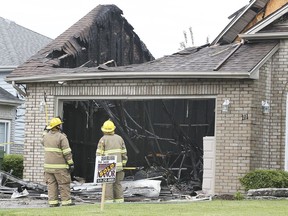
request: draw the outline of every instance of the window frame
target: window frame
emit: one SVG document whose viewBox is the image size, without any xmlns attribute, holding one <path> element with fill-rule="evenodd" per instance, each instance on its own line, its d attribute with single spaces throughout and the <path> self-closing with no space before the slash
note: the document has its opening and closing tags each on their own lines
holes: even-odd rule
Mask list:
<svg viewBox="0 0 288 216">
<path fill-rule="evenodd" d="M 0 124 L 4 124 L 4 134 L 5 136 L 3 142 L 1 141 L 3 140 L 0 141 L 1 143 L 0 147 L 4 146 L 4 151 L 6 154 L 10 154 L 10 145 L 11 129 L 11 122 L 10 120 L 6 120 L 0 119 Z"/>
</svg>

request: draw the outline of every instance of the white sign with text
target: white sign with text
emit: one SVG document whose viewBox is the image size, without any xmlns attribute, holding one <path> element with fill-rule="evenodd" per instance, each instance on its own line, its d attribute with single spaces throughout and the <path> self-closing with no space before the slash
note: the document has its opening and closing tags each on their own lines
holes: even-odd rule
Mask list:
<svg viewBox="0 0 288 216">
<path fill-rule="evenodd" d="M 110 183 L 115 182 L 116 174 L 116 168 L 117 156 L 115 155 L 110 155 L 108 156 L 96 156 L 95 166 L 94 179 L 94 183 Z"/>
</svg>

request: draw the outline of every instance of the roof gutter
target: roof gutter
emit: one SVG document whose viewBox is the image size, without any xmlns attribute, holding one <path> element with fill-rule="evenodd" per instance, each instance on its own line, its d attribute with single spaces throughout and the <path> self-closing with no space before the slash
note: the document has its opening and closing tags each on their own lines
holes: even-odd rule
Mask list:
<svg viewBox="0 0 288 216">
<path fill-rule="evenodd" d="M 176 72 L 128 72 L 106 71 L 108 72 L 92 72 L 88 73 L 66 74 L 60 74 L 51 76 L 51 75 L 34 76 L 28 77 L 21 77 L 17 78 L 17 77 L 6 78 L 5 81 L 9 82 L 21 84 L 25 83 L 46 82 L 61 82 L 79 80 L 89 80 L 93 79 L 97 80 L 108 79 L 167 79 L 190 78 L 224 78 L 241 79 L 245 79 L 250 78 L 250 72 L 245 71 L 244 73 L 243 71 L 235 72 L 236 71 L 226 72 L 222 71 L 218 73 L 214 71 L 210 72 L 192 72 L 190 71 Z"/>
<path fill-rule="evenodd" d="M 3 72 L 12 71 L 16 68 L 18 67 L 16 66 L 0 66 L 0 72 Z"/>
<path fill-rule="evenodd" d="M 7 100 L 0 100 L 0 104 L 3 105 L 13 106 L 16 107 L 23 103 L 24 103 L 24 101 L 20 101 L 20 99 L 17 103 L 17 101 Z"/>
<path fill-rule="evenodd" d="M 265 40 L 266 38 L 266 40 L 275 39 L 287 39 L 288 37 L 288 33 L 286 32 L 275 32 L 277 33 L 273 32 L 275 33 L 265 33 L 249 34 L 239 34 L 238 36 L 243 39 L 250 40 L 257 40 L 261 39 Z"/>
</svg>

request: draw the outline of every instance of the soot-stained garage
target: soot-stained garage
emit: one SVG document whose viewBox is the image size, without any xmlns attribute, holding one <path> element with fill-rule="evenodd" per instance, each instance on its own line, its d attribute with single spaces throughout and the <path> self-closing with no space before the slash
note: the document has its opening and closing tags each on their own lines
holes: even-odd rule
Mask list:
<svg viewBox="0 0 288 216">
<path fill-rule="evenodd" d="M 142 173 L 150 169 L 157 167 L 162 169 L 156 169 L 161 172 L 169 173 L 169 177 L 168 181 L 174 181 L 178 182 L 189 181 L 197 182 L 201 186 L 203 171 L 203 137 L 208 136 L 214 136 L 215 116 L 215 99 L 147 99 L 143 100 L 90 100 L 64 101 L 63 104 L 64 131 L 67 135 L 72 149 L 76 166 L 73 175 L 85 178 L 87 183 L 93 181 L 95 162 L 95 154 L 98 142 L 102 135 L 101 128 L 103 122 L 110 118 L 116 124 L 116 132 L 124 138 L 126 145 L 129 159 L 127 166 L 132 167 L 143 167 Z M 128 176 L 132 173 L 127 171 L 125 176 Z M 137 179 L 137 172 L 135 176 Z"/>
</svg>

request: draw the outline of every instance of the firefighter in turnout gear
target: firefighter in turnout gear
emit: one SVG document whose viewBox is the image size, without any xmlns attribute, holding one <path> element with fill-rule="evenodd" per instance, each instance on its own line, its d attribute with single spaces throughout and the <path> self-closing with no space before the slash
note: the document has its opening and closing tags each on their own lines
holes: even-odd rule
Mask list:
<svg viewBox="0 0 288 216">
<path fill-rule="evenodd" d="M 123 190 L 120 182 L 124 179 L 125 174 L 122 167 L 126 166 L 127 160 L 127 154 L 126 147 L 124 141 L 121 136 L 118 135 L 114 132 L 116 128 L 114 124 L 111 120 L 106 120 L 101 128 L 104 135 L 99 141 L 98 146 L 96 152 L 96 156 L 100 156 L 115 155 L 117 156 L 116 173 L 116 178 L 114 183 L 107 183 L 106 185 L 105 202 L 108 203 L 115 202 L 119 203 L 124 202 Z"/>
<path fill-rule="evenodd" d="M 74 163 L 72 157 L 72 152 L 69 145 L 69 142 L 65 134 L 61 133 L 60 127 L 63 123 L 60 118 L 52 118 L 47 128 L 49 131 L 43 137 L 42 144 L 44 145 L 45 155 L 44 167 L 45 175 L 45 181 L 47 185 L 48 191 L 48 202 L 50 207 L 56 207 L 61 205 L 58 199 L 60 193 L 62 207 L 63 206 L 67 206 L 74 205 L 71 199 L 71 195 L 70 188 L 71 178 L 70 174 L 74 168 Z"/>
</svg>

